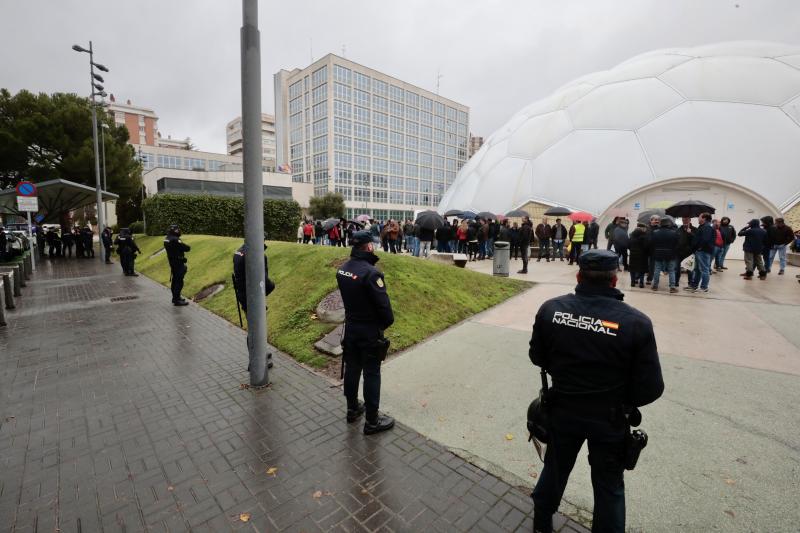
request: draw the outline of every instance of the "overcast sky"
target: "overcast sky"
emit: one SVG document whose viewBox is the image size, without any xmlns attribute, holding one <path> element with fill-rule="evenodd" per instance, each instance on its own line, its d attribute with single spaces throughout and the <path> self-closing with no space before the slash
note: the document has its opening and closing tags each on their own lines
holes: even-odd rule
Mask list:
<svg viewBox="0 0 800 533">
<path fill-rule="evenodd" d="M 305 67 L 314 59 L 331 52 L 341 54 L 345 45 L 347 58 L 435 92 L 437 70 L 442 73 L 440 94 L 471 107 L 471 131 L 487 137 L 516 111 L 575 78 L 594 71 L 608 69 L 634 55 L 658 48 L 696 45 L 728 40 L 766 40 L 800 44 L 800 1 L 792 0 L 408 0 L 391 2 L 379 0 L 261 0 L 261 8 L 263 112 L 274 112 L 272 75 L 281 68 Z M 120 101 L 129 100 L 157 111 L 162 136 L 191 137 L 198 149 L 225 151 L 225 124 L 240 113 L 240 51 L 241 1 L 233 0 L 0 0 L 0 88 L 88 93 L 87 56 L 71 51 L 71 44 L 94 42 L 97 60 L 110 67 L 105 86 Z"/>
</svg>

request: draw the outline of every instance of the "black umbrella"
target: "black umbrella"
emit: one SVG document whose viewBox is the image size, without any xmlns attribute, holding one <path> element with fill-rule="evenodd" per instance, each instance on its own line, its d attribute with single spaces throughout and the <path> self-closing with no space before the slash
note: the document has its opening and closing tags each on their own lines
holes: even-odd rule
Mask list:
<svg viewBox="0 0 800 533">
<path fill-rule="evenodd" d="M 521 209 L 518 209 L 507 212 L 505 216 L 508 217 L 530 217 L 529 213 L 526 211 Z"/>
<path fill-rule="evenodd" d="M 659 208 L 650 208 L 652 209 L 647 209 L 643 211 L 638 215 L 637 220 L 638 222 L 648 224 L 651 216 L 657 216 L 661 217 L 665 215 L 665 209 Z"/>
<path fill-rule="evenodd" d="M 460 217 L 465 213 L 461 210 L 456 209 L 452 209 L 447 211 L 447 212 L 443 215 L 447 217 L 451 216 Z"/>
<path fill-rule="evenodd" d="M 552 207 L 545 211 L 543 215 L 552 216 L 565 216 L 569 215 L 573 212 L 567 208 L 555 206 L 557 207 Z"/>
<path fill-rule="evenodd" d="M 493 213 L 486 211 L 484 212 L 480 212 L 476 214 L 475 218 L 477 218 L 486 220 L 493 219 L 491 220 L 496 220 L 497 216 Z"/>
<path fill-rule="evenodd" d="M 463 211 L 461 215 L 462 220 L 463 219 L 475 219 L 477 215 L 473 212 L 469 211 Z"/>
<path fill-rule="evenodd" d="M 694 218 L 705 212 L 712 214 L 715 213 L 715 208 L 709 204 L 698 200 L 688 200 L 678 202 L 669 207 L 665 210 L 667 214 L 677 218 L 680 217 L 685 217 Z"/>
<path fill-rule="evenodd" d="M 335 218 L 331 218 L 324 220 L 322 224 L 324 231 L 328 231 L 334 227 L 335 226 L 339 224 L 340 220 L 341 219 Z"/>
<path fill-rule="evenodd" d="M 417 217 L 415 224 L 419 225 L 422 228 L 431 230 L 435 230 L 443 227 L 446 223 L 442 216 L 435 211 L 428 210 L 420 213 Z"/>
</svg>

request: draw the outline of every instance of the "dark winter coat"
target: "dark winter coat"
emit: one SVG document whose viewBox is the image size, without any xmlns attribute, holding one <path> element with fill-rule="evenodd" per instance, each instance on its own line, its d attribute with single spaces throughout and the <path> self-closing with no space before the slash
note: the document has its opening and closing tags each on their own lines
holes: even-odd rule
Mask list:
<svg viewBox="0 0 800 533">
<path fill-rule="evenodd" d="M 728 245 L 732 244 L 735 240 L 737 235 L 735 228 L 729 224 L 728 225 L 720 224 L 720 230 L 722 234 L 724 244 Z"/>
<path fill-rule="evenodd" d="M 716 233 L 713 227 L 710 223 L 706 222 L 698 227 L 695 234 L 694 245 L 694 250 L 709 253 L 713 253 L 715 245 Z"/>
<path fill-rule="evenodd" d="M 764 245 L 765 250 L 768 250 L 772 248 L 772 246 L 776 245 L 780 239 L 779 235 L 772 216 L 765 216 L 760 219 L 763 224 L 763 228 L 766 232 L 766 239 Z"/>
<path fill-rule="evenodd" d="M 628 233 L 626 227 L 620 226 L 616 226 L 611 235 L 612 242 L 616 248 L 629 248 L 629 238 Z"/>
<path fill-rule="evenodd" d="M 637 227 L 630 235 L 628 245 L 628 250 L 629 254 L 628 263 L 630 271 L 635 272 L 647 272 L 649 268 L 647 253 L 647 245 L 648 239 L 645 230 Z"/>
<path fill-rule="evenodd" d="M 536 227 L 535 232 L 536 238 L 539 240 L 550 239 L 552 235 L 552 230 L 550 224 L 543 224 L 541 223 Z"/>
<path fill-rule="evenodd" d="M 650 237 L 649 248 L 649 252 L 655 260 L 664 261 L 675 259 L 677 256 L 677 250 L 679 242 L 679 237 L 678 232 L 668 227 L 662 227 L 652 232 Z"/>
<path fill-rule="evenodd" d="M 529 246 L 532 240 L 533 232 L 532 223 L 528 222 L 523 222 L 520 228 L 519 239 L 518 244 L 523 247 Z"/>
<path fill-rule="evenodd" d="M 684 226 L 680 226 L 678 229 L 679 242 L 677 250 L 679 260 L 681 261 L 692 254 L 694 250 L 693 244 L 694 240 L 694 236 L 696 233 L 696 228 L 690 224 L 689 227 L 690 233 Z"/>
<path fill-rule="evenodd" d="M 752 219 L 749 224 L 738 233 L 739 236 L 745 236 L 743 247 L 744 252 L 758 254 L 762 253 L 767 239 L 767 231 L 759 226 L 759 221 L 756 219 Z"/>
</svg>

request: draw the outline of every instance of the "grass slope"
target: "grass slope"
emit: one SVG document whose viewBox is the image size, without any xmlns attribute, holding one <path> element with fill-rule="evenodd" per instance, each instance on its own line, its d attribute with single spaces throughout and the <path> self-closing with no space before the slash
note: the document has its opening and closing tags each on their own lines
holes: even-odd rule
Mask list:
<svg viewBox="0 0 800 533">
<path fill-rule="evenodd" d="M 384 273 L 395 316 L 395 323 L 386 333 L 392 343 L 392 351 L 404 349 L 474 314 L 499 303 L 529 287 L 529 283 L 512 279 L 491 277 L 467 270 L 410 257 L 382 254 L 378 266 Z M 349 255 L 349 249 L 303 245 L 281 242 L 270 242 L 268 250 L 270 276 L 278 287 L 268 298 L 268 326 L 270 343 L 304 363 L 319 367 L 325 366 L 330 359 L 315 350 L 312 344 L 336 326 L 317 322 L 312 316 L 319 301 L 336 288 L 335 266 Z M 192 297 L 204 288 L 217 283 L 225 283 L 225 290 L 203 301 L 202 306 L 237 325 L 238 319 L 234 294 L 231 284 L 232 254 L 243 241 L 237 238 L 197 235 L 187 235 L 182 239 L 193 248 L 187 255 L 189 268 L 185 279 L 184 296 Z M 168 286 L 170 273 L 165 254 L 151 255 L 162 248 L 163 238 L 140 236 L 136 240 L 143 252 L 136 264 L 137 270 L 160 283 Z"/>
</svg>

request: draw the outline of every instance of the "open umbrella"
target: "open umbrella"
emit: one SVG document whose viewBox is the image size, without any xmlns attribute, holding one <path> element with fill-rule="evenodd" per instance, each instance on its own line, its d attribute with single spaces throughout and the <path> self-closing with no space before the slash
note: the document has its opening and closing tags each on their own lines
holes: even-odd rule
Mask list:
<svg viewBox="0 0 800 533">
<path fill-rule="evenodd" d="M 444 215 L 446 217 L 454 216 L 456 217 L 460 217 L 465 213 L 461 210 L 456 209 L 452 209 L 447 211 Z"/>
<path fill-rule="evenodd" d="M 328 231 L 338 224 L 341 220 L 337 218 L 330 218 L 323 221 L 322 225 L 324 230 Z"/>
<path fill-rule="evenodd" d="M 529 213 L 526 211 L 521 209 L 518 209 L 507 212 L 505 216 L 508 217 L 530 217 Z"/>
<path fill-rule="evenodd" d="M 441 215 L 439 215 L 436 211 L 428 210 L 420 213 L 415 222 L 417 224 L 422 228 L 431 230 L 435 230 L 443 227 L 446 223 Z"/>
<path fill-rule="evenodd" d="M 694 218 L 705 212 L 711 213 L 711 214 L 715 213 L 715 208 L 709 204 L 698 200 L 688 200 L 684 201 L 681 201 L 674 204 L 666 209 L 666 214 L 677 218 L 680 217 L 687 217 Z"/>
<path fill-rule="evenodd" d="M 463 219 L 475 219 L 477 215 L 473 212 L 469 211 L 463 211 L 461 215 L 462 220 Z"/>
<path fill-rule="evenodd" d="M 544 215 L 551 216 L 565 216 L 569 215 L 573 212 L 567 208 L 555 206 L 557 207 L 552 207 L 545 211 Z"/>
<path fill-rule="evenodd" d="M 587 222 L 592 220 L 594 217 L 593 215 L 587 212 L 583 211 L 578 211 L 570 214 L 568 218 L 576 222 L 579 221 Z"/>
<path fill-rule="evenodd" d="M 370 215 L 364 214 L 360 214 L 362 215 L 358 215 L 355 220 L 362 223 L 367 222 L 371 219 Z"/>
<path fill-rule="evenodd" d="M 482 212 L 480 212 L 476 214 L 475 218 L 478 218 L 486 220 L 492 219 L 492 220 L 496 219 L 496 215 L 493 213 L 486 211 Z"/>
<path fill-rule="evenodd" d="M 497 215 L 497 222 L 501 223 L 506 220 L 507 217 L 503 215 Z"/>
<path fill-rule="evenodd" d="M 666 214 L 664 208 L 652 208 L 640 212 L 637 217 L 637 222 L 648 224 L 651 216 L 658 216 L 660 217 Z"/>
</svg>

